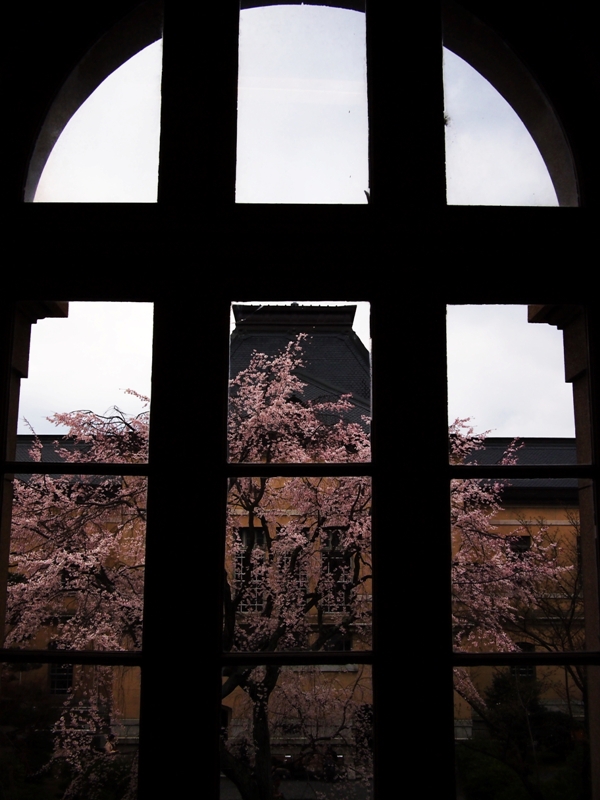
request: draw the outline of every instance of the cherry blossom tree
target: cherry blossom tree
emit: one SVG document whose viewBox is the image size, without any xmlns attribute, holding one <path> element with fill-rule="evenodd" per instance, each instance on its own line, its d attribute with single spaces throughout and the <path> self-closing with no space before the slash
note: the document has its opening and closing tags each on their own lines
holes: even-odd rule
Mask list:
<svg viewBox="0 0 600 800">
<path fill-rule="evenodd" d="M 118 650 L 141 648 L 141 636 L 146 507 L 146 483 L 144 478 L 125 476 L 34 475 L 25 480 L 15 482 L 10 564 L 12 577 L 9 594 L 7 646 L 22 645 L 40 636 L 50 640 L 55 648 Z M 56 455 L 67 463 L 99 462 L 121 464 L 138 463 L 147 459 L 148 411 L 132 418 L 115 408 L 111 416 L 102 416 L 86 411 L 55 415 L 52 419 L 57 425 L 70 427 L 65 444 L 56 446 Z M 29 453 L 33 461 L 42 461 L 42 443 L 36 438 Z"/>
<path fill-rule="evenodd" d="M 364 650 L 371 648 L 371 485 L 369 477 L 233 477 L 229 481 L 223 602 L 223 650 L 257 653 L 350 651 Z M 26 646 L 44 641 L 61 649 L 138 649 L 141 637 L 146 482 L 142 477 L 33 476 L 16 484 L 11 549 L 8 646 Z M 369 668 L 301 669 L 270 664 L 266 666 L 230 666 L 223 671 L 222 703 L 230 719 L 221 740 L 221 767 L 246 800 L 276 800 L 283 769 L 323 780 L 342 777 L 354 786 L 370 776 L 370 677 Z M 304 363 L 302 334 L 274 356 L 254 352 L 247 367 L 231 380 L 228 425 L 229 460 L 241 464 L 366 463 L 370 458 L 369 420 L 352 421 L 352 398 L 347 395 L 334 400 L 307 400 L 298 372 Z M 518 557 L 494 527 L 503 489 L 501 482 L 470 479 L 452 482 L 452 568 L 454 641 L 457 650 L 516 650 L 510 631 L 523 611 L 560 572 L 553 544 L 535 536 L 532 549 Z M 105 417 L 85 410 L 53 417 L 71 430 L 56 452 L 67 462 L 137 463 L 147 459 L 149 420 L 147 411 L 134 418 L 117 410 Z M 74 693 L 56 727 L 55 759 L 69 760 L 78 781 L 90 768 L 90 748 L 66 721 L 73 707 Z M 450 427 L 450 458 L 455 463 L 471 460 L 484 443 L 463 419 Z M 87 693 L 96 732 L 112 736 L 111 720 L 118 716 L 110 681 L 105 681 L 102 698 Z M 455 689 L 476 708 L 484 705 L 466 670 L 456 670 Z M 518 444 L 510 446 L 502 463 L 514 463 Z M 277 763 L 283 741 L 292 763 Z M 41 443 L 34 442 L 30 457 L 41 459 Z M 331 771 L 333 755 L 345 770 Z M 101 706 L 113 712 L 100 714 Z"/>
<path fill-rule="evenodd" d="M 469 652 L 518 652 L 518 632 L 526 629 L 534 609 L 543 610 L 548 598 L 573 581 L 574 565 L 566 562 L 561 555 L 559 542 L 548 535 L 548 527 L 541 525 L 535 529 L 525 524 L 507 536 L 500 535 L 494 521 L 502 507 L 503 480 L 453 480 L 451 489 L 453 628 L 455 650 Z M 475 435 L 468 419 L 458 419 L 449 427 L 450 462 L 476 464 L 476 453 L 485 446 L 485 434 Z M 454 679 L 455 689 L 481 716 L 486 717 L 486 704 L 472 682 L 468 668 L 456 668 Z M 504 465 L 515 465 L 521 444 L 515 439 L 505 453 L 500 463 Z M 513 547 L 513 543 L 520 534 L 529 535 L 529 547 L 524 553 Z M 536 632 L 529 622 L 529 637 L 535 639 Z"/>
<path fill-rule="evenodd" d="M 453 554 L 452 567 L 454 648 L 469 652 L 516 652 L 525 644 L 551 653 L 583 649 L 583 608 L 577 539 L 579 523 L 576 514 L 565 514 L 569 527 L 561 526 L 560 533 L 541 517 L 534 521 L 515 514 L 521 525 L 506 536 L 500 535 L 494 523 L 502 505 L 503 481 L 471 480 L 453 482 L 451 494 Z M 506 782 L 514 781 L 515 790 L 535 800 L 551 796 L 553 789 L 547 776 L 543 779 L 540 764 L 551 763 L 555 771 L 553 782 L 573 787 L 573 796 L 585 795 L 587 765 L 585 748 L 574 754 L 577 736 L 583 736 L 582 721 L 572 710 L 586 698 L 585 669 L 571 666 L 537 669 L 523 665 L 515 670 L 496 668 L 485 676 L 492 684 L 476 685 L 469 668 L 454 669 L 454 688 L 485 723 L 488 735 L 458 744 L 457 764 L 464 783 L 471 783 L 476 794 L 477 780 L 488 789 L 500 761 Z M 476 463 L 477 451 L 485 446 L 485 437 L 475 436 L 467 420 L 457 420 L 450 430 L 451 456 L 454 463 Z M 570 715 L 546 709 L 540 702 L 542 692 L 552 698 L 562 697 Z M 519 445 L 513 441 L 501 463 L 515 464 Z M 522 549 L 518 544 L 524 539 L 528 545 Z"/>
<path fill-rule="evenodd" d="M 6 647 L 46 647 L 61 650 L 107 650 L 140 649 L 141 645 L 146 506 L 146 479 L 132 476 L 32 475 L 25 480 L 15 481 L 11 541 Z M 73 685 L 54 728 L 53 762 L 69 775 L 65 797 L 77 797 L 84 784 L 89 798 L 102 791 L 108 774 L 133 797 L 135 781 L 123 776 L 124 763 L 118 764 L 106 748 L 115 736 L 114 726 L 123 712 L 118 703 L 120 667 L 74 667 Z M 134 418 L 116 409 L 106 417 L 85 410 L 53 416 L 54 423 L 70 428 L 66 439 L 54 446 L 58 457 L 70 464 L 93 462 L 128 464 L 147 460 L 148 411 Z M 42 459 L 42 442 L 35 438 L 29 454 L 34 462 Z M 149 399 L 137 396 L 147 405 Z"/>
<path fill-rule="evenodd" d="M 368 477 L 320 478 L 239 477 L 230 479 L 224 588 L 224 649 L 231 651 L 267 652 L 296 650 L 313 651 L 370 648 L 371 531 L 370 526 L 371 488 Z M 221 745 L 221 769 L 235 784 L 245 800 L 271 800 L 278 797 L 277 755 L 273 741 L 287 741 L 288 760 L 278 768 L 288 774 L 305 774 L 323 780 L 334 775 L 354 781 L 367 777 L 370 765 L 363 738 L 357 741 L 352 731 L 364 727 L 365 709 L 370 703 L 370 689 L 364 669 L 354 672 L 293 669 L 271 664 L 262 668 L 236 667 L 226 669 L 221 693 L 226 707 L 231 709 L 232 721 Z M 347 416 L 353 405 L 348 395 L 333 401 L 307 400 L 296 370 L 303 366 L 302 344 L 305 337 L 301 335 L 276 356 L 253 353 L 248 366 L 231 381 L 229 416 L 229 460 L 244 463 L 330 463 L 365 462 L 371 457 L 367 422 L 349 422 Z M 342 777 L 337 761 L 343 759 L 349 767 Z M 285 731 L 296 730 L 296 736 L 286 736 Z M 333 755 L 335 745 L 343 751 Z"/>
<path fill-rule="evenodd" d="M 257 652 L 302 648 L 316 651 L 338 647 L 345 637 L 355 649 L 370 648 L 370 508 L 370 482 L 363 478 L 302 479 L 240 478 L 230 480 L 227 560 L 225 580 L 224 642 L 227 649 Z M 530 552 L 515 554 L 508 538 L 499 535 L 493 520 L 501 509 L 502 481 L 454 480 L 451 489 L 453 554 L 452 567 L 454 645 L 458 650 L 512 651 L 518 649 L 511 635 L 524 611 L 537 602 L 552 581 L 566 569 L 558 564 L 555 544 L 544 538 L 543 531 L 533 534 Z M 346 396 L 333 404 L 306 400 L 296 371 L 303 366 L 301 337 L 273 358 L 255 352 L 248 367 L 231 382 L 229 449 L 231 460 L 250 463 L 366 461 L 370 456 L 367 427 L 345 421 L 352 399 Z M 281 669 L 272 665 L 262 670 L 241 667 L 229 670 L 223 685 L 223 698 L 231 698 L 240 688 L 251 700 L 252 722 L 246 730 L 244 754 L 239 749 L 239 738 L 222 744 L 222 767 L 238 787 L 244 800 L 275 797 L 271 770 L 267 766 L 273 755 L 270 748 L 281 697 Z M 477 450 L 484 446 L 485 436 L 476 436 L 466 420 L 457 420 L 449 431 L 451 462 L 474 462 Z M 455 688 L 476 709 L 485 705 L 465 669 L 455 674 Z M 502 464 L 515 464 L 519 445 L 515 440 L 503 457 Z M 297 757 L 306 759 L 312 737 L 304 735 L 305 749 Z M 301 678 L 295 684 L 297 691 L 304 691 Z M 338 696 L 339 709 L 347 707 Z"/>
</svg>

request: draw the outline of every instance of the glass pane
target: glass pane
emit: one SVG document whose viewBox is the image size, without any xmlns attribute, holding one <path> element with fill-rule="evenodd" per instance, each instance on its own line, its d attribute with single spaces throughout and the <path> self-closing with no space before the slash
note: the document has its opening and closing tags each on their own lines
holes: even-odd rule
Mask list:
<svg viewBox="0 0 600 800">
<path fill-rule="evenodd" d="M 32 327 L 28 378 L 20 383 L 18 460 L 29 460 L 33 433 L 39 435 L 44 446 L 40 452 L 42 461 L 84 461 L 134 463 L 147 461 L 152 345 L 152 328 L 153 308 L 151 303 L 69 303 L 68 318 L 42 318 Z M 58 446 L 53 448 L 50 444 L 58 439 Z M 56 455 L 61 447 L 63 455 Z"/>
<path fill-rule="evenodd" d="M 0 717 L 2 721 L 2 737 L 0 747 L 0 761 L 2 765 L 2 787 L 5 797 L 38 800 L 50 798 L 84 797 L 93 800 L 122 800 L 137 796 L 137 756 L 139 733 L 140 669 L 135 667 L 108 667 L 56 664 L 4 664 L 0 669 Z"/>
<path fill-rule="evenodd" d="M 108 76 L 80 107 L 65 127 L 48 158 L 37 188 L 34 202 L 132 202 L 153 203 L 157 201 L 161 97 L 162 39 L 142 50 Z"/>
<path fill-rule="evenodd" d="M 564 652 L 585 650 L 585 640 L 578 480 L 573 479 L 522 479 L 508 481 L 503 488 L 499 482 L 473 480 L 452 482 L 452 574 L 454 646 L 456 651 L 477 652 Z"/>
<path fill-rule="evenodd" d="M 146 516 L 146 479 L 141 477 L 20 475 L 15 478 L 10 553 L 6 646 L 12 648 L 30 648 L 117 650 L 141 650 Z"/>
<path fill-rule="evenodd" d="M 298 4 L 245 9 L 240 16 L 236 201 L 240 203 L 328 203 L 365 204 L 369 187 L 368 164 L 368 131 L 366 77 L 366 37 L 364 13 L 345 9 Z"/>
<path fill-rule="evenodd" d="M 226 556 L 227 585 L 225 593 L 223 642 L 225 651 L 261 651 L 307 649 L 318 651 L 346 651 L 371 649 L 371 531 L 370 522 L 371 488 L 370 478 L 230 478 Z"/>
<path fill-rule="evenodd" d="M 368 305 L 360 303 L 360 318 L 356 313 L 357 305 L 295 305 L 234 305 L 235 327 L 231 335 L 229 422 L 229 460 L 236 462 L 362 462 L 370 460 L 369 420 L 370 416 L 370 355 L 361 338 L 368 339 Z"/>
<path fill-rule="evenodd" d="M 455 678 L 455 725 L 458 795 L 466 800 L 506 800 L 529 800 L 534 797 L 573 800 L 591 797 L 589 783 L 589 753 L 585 703 L 586 669 L 578 666 L 555 667 L 523 666 L 517 667 L 482 667 L 457 670 Z"/>
<path fill-rule="evenodd" d="M 558 200 L 546 166 L 529 132 L 514 110 L 491 84 L 465 61 L 448 49 L 444 49 L 444 92 L 445 98 L 447 203 L 456 205 L 558 206 Z"/>
<path fill-rule="evenodd" d="M 372 752 L 373 744 L 371 667 L 350 665 L 342 667 L 235 667 L 224 668 L 221 749 L 221 799 L 236 797 L 234 786 L 240 790 L 253 778 L 258 782 L 260 797 L 322 797 L 331 800 L 372 800 Z"/>
<path fill-rule="evenodd" d="M 522 437 L 526 445 L 518 458 L 518 463 L 533 463 L 524 459 L 533 456 L 533 437 L 554 437 L 546 446 L 540 441 L 535 442 L 536 464 L 573 464 L 574 438 L 573 388 L 565 380 L 565 361 L 562 331 L 549 324 L 532 324 L 528 322 L 527 306 L 466 305 L 447 307 L 448 410 L 449 424 L 458 419 L 466 421 L 479 432 L 501 437 Z"/>
</svg>

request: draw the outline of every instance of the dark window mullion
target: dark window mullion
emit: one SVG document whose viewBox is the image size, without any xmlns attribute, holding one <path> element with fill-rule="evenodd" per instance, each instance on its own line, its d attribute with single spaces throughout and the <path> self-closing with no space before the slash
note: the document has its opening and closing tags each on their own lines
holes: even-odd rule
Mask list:
<svg viewBox="0 0 600 800">
<path fill-rule="evenodd" d="M 184 770 L 174 770 L 168 765 L 198 762 L 198 739 L 192 735 L 181 735 L 194 720 L 215 735 L 207 737 L 201 749 L 206 760 L 201 771 L 202 790 L 210 800 L 218 797 L 218 734 L 220 722 L 220 648 L 222 571 L 226 489 L 225 473 L 218 468 L 225 455 L 228 364 L 229 304 L 212 293 L 210 302 L 194 297 L 181 286 L 167 286 L 163 296 L 155 299 L 151 419 L 150 424 L 147 537 L 140 742 L 140 798 L 152 796 L 185 796 L 189 791 L 189 774 Z M 164 767 L 156 767 L 157 742 Z M 165 684 L 165 669 L 171 677 Z"/>
<path fill-rule="evenodd" d="M 17 664 L 38 663 L 61 663 L 65 661 L 78 664 L 105 665 L 142 666 L 143 658 L 143 653 L 139 651 L 105 651 L 59 650 L 51 649 L 45 650 L 35 649 L 0 649 L 0 662 Z"/>
<path fill-rule="evenodd" d="M 372 475 L 373 469 L 370 462 L 359 462 L 335 464 L 316 462 L 311 463 L 293 464 L 289 463 L 275 464 L 253 463 L 245 464 L 228 464 L 225 469 L 226 477 L 336 477 L 351 476 L 360 477 Z"/>
<path fill-rule="evenodd" d="M 270 664 L 281 665 L 344 665 L 349 663 L 364 664 L 373 664 L 375 659 L 372 651 L 364 651 L 358 650 L 335 652 L 337 651 L 301 651 L 250 652 L 240 651 L 223 653 L 221 659 L 222 665 L 243 665 L 247 664 L 264 665 Z"/>
<path fill-rule="evenodd" d="M 89 475 L 93 476 L 112 475 L 122 475 L 145 476 L 149 474 L 150 468 L 148 464 L 115 463 L 84 462 L 66 462 L 62 463 L 52 462 L 12 462 L 0 462 L 0 469 L 5 473 L 14 475 L 23 474 L 68 475 Z"/>
<path fill-rule="evenodd" d="M 367 0 L 367 69 L 369 116 L 369 162 L 372 209 L 389 217 L 391 209 L 410 208 L 419 209 L 419 213 L 411 216 L 411 225 L 422 223 L 430 237 L 432 220 L 428 212 L 441 210 L 445 205 L 445 146 L 444 142 L 441 13 L 439 3 L 416 3 L 403 7 L 401 15 L 393 19 L 389 5 L 381 0 Z M 409 238 L 417 233 L 414 229 L 404 231 Z M 404 39 L 410 42 L 410 47 L 399 46 Z M 405 240 L 406 252 L 411 252 L 410 244 Z"/>
<path fill-rule="evenodd" d="M 206 235 L 213 235 L 209 220 L 217 212 L 233 205 L 235 186 L 239 0 L 223 0 L 210 4 L 191 4 L 185 0 L 165 0 L 163 51 L 161 131 L 158 203 L 168 205 L 180 223 L 188 214 L 196 235 L 206 224 Z"/>
<path fill-rule="evenodd" d="M 397 741 L 387 735 L 390 724 L 397 726 L 409 719 L 412 733 L 406 754 L 408 763 L 415 763 L 422 758 L 423 741 L 436 755 L 436 766 L 446 796 L 452 797 L 454 781 L 454 742 L 451 655 L 450 516 L 449 485 L 446 475 L 448 429 L 446 391 L 445 305 L 433 302 L 405 302 L 402 295 L 383 297 L 381 291 L 372 303 L 373 371 L 373 548 L 374 676 L 376 759 L 375 773 L 380 795 L 396 781 Z M 401 689 L 410 684 L 410 693 Z"/>
</svg>

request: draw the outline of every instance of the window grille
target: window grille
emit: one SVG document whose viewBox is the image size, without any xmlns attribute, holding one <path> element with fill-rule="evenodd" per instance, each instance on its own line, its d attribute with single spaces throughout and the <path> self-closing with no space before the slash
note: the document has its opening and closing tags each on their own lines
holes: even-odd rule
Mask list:
<svg viewBox="0 0 600 800">
<path fill-rule="evenodd" d="M 347 553 L 343 544 L 343 538 L 344 532 L 343 528 L 330 528 L 322 531 L 321 544 L 321 579 L 323 599 L 321 605 L 324 612 L 331 613 L 342 613 L 350 608 L 350 599 L 349 595 L 353 582 L 352 578 L 353 562 L 352 556 Z"/>
<path fill-rule="evenodd" d="M 514 665 L 510 667 L 510 672 L 511 676 L 517 679 L 531 680 L 535 680 L 536 676 L 536 668 L 534 664 L 522 664 L 520 665 Z M 521 652 L 531 653 L 535 653 L 535 645 L 530 642 L 517 642 L 515 643 Z"/>
<path fill-rule="evenodd" d="M 264 600 L 264 577 L 260 571 L 261 559 L 259 554 L 266 548 L 265 532 L 260 529 L 250 528 L 240 528 L 238 532 L 240 542 L 242 549 L 235 554 L 235 584 L 242 597 L 238 606 L 238 612 L 257 612 L 263 610 Z"/>
<path fill-rule="evenodd" d="M 565 220 L 551 210 L 445 209 L 440 16 L 437 4 L 414 4 L 404 10 L 403 36 L 411 43 L 404 54 L 384 3 L 369 3 L 367 26 L 371 195 L 369 205 L 353 208 L 234 208 L 237 3 L 224 2 L 196 10 L 188 4 L 170 3 L 163 78 L 163 116 L 158 205 L 148 208 L 19 206 L 29 157 L 37 138 L 39 122 L 65 71 L 114 20 L 112 15 L 130 10 L 124 2 L 86 10 L 75 20 L 65 4 L 32 9 L 22 4 L 16 26 L 29 43 L 30 74 L 39 76 L 34 93 L 27 83 L 17 95 L 20 106 L 13 116 L 15 140 L 3 185 L 10 191 L 8 235 L 19 258 L 2 295 L 2 390 L 0 400 L 4 499 L 16 470 L 11 451 L 15 382 L 27 374 L 23 316 L 14 303 L 25 300 L 28 324 L 33 306 L 47 298 L 155 300 L 155 353 L 150 466 L 135 468 L 149 477 L 147 590 L 143 654 L 73 653 L 72 663 L 126 663 L 143 665 L 140 743 L 140 795 L 184 795 L 198 775 L 198 739 L 170 733 L 188 730 L 190 717 L 215 730 L 214 743 L 203 746 L 203 789 L 210 800 L 220 797 L 216 754 L 221 709 L 216 688 L 221 668 L 238 657 L 219 651 L 224 515 L 217 507 L 225 484 L 224 443 L 230 300 L 264 295 L 273 301 L 299 294 L 308 300 L 338 299 L 340 287 L 357 286 L 372 310 L 374 408 L 373 463 L 360 468 L 373 477 L 374 650 L 352 658 L 374 665 L 375 777 L 383 788 L 397 781 L 397 741 L 385 732 L 385 719 L 411 718 L 407 755 L 415 764 L 425 740 L 436 755 L 436 769 L 448 797 L 454 782 L 454 723 L 450 687 L 453 666 L 548 662 L 545 653 L 452 654 L 450 642 L 449 554 L 442 543 L 449 526 L 449 480 L 467 475 L 447 465 L 444 312 L 448 302 L 518 302 L 545 298 L 566 302 L 588 300 L 588 327 L 579 350 L 596 363 L 599 343 L 597 310 L 586 273 L 574 261 L 573 252 L 595 253 L 597 231 L 592 217 L 576 212 Z M 579 41 L 590 34 L 568 14 L 557 27 L 545 4 L 534 2 L 519 11 L 485 12 L 533 65 L 547 66 L 535 35 L 541 18 L 559 36 L 569 54 L 559 81 L 580 90 L 582 103 L 567 103 L 547 69 L 551 97 L 562 107 L 578 160 L 581 203 L 597 204 L 598 151 L 589 114 L 598 88 Z M 588 466 L 531 470 L 526 477 L 576 477 L 596 492 L 600 451 L 597 431 L 590 426 L 577 435 Z M 1 651 L 5 663 L 62 663 L 63 653 Z M 164 663 L 176 663 L 189 688 L 165 694 Z M 569 657 L 590 670 L 596 669 L 600 650 L 597 631 L 587 651 Z M 388 629 L 400 623 L 407 628 L 405 666 L 401 664 Z M 410 674 L 413 660 L 419 662 L 418 688 L 396 690 L 400 666 Z M 402 85 L 402 105 L 411 123 L 399 124 L 399 103 L 390 102 L 390 86 L 398 86 L 403 74 L 412 76 Z M 183 420 L 176 390 L 187 386 L 198 406 Z M 466 30 L 445 5 L 447 37 L 467 36 Z M 346 654 L 304 655 L 305 663 L 340 663 Z M 470 467 L 472 476 L 494 479 L 500 470 Z M 298 655 L 275 654 L 275 662 L 304 663 Z M 214 48 L 198 48 L 198 34 L 212 36 Z M 582 541 L 582 562 L 595 564 L 587 541 Z M 173 560 L 169 546 L 185 540 L 185 549 Z M 190 531 L 198 522 L 210 535 L 194 538 Z M 319 474 L 344 474 L 344 467 L 330 465 Z M 201 100 L 190 102 L 189 86 L 200 87 Z M 411 597 L 406 589 L 409 575 L 420 587 Z M 585 23 L 588 4 L 573 0 Z M 183 431 L 193 428 L 193 446 L 188 448 Z M 242 654 L 256 664 L 272 656 Z M 205 488 L 198 502 L 198 476 L 202 473 Z M 588 418 L 600 418 L 594 404 Z M 215 48 L 222 68 L 214 69 Z"/>
<path fill-rule="evenodd" d="M 73 685 L 73 665 L 69 664 L 51 664 L 49 668 L 50 694 L 55 695 L 63 695 L 69 693 Z"/>
</svg>

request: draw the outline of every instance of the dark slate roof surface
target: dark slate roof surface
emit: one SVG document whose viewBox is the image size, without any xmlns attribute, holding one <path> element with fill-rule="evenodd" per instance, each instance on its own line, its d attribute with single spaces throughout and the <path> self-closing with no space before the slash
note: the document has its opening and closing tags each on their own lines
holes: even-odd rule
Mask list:
<svg viewBox="0 0 600 800">
<path fill-rule="evenodd" d="M 31 462 L 30 450 L 36 438 L 42 443 L 41 460 L 44 463 L 63 463 L 64 459 L 60 457 L 56 451 L 57 447 L 71 451 L 81 450 L 82 446 L 77 444 L 71 439 L 65 439 L 61 434 L 48 434 L 35 436 L 32 434 L 18 434 L 16 444 L 16 461 Z M 15 474 L 16 479 L 27 483 L 31 473 Z"/>
<path fill-rule="evenodd" d="M 524 445 L 518 452 L 517 464 L 527 466 L 575 465 L 577 463 L 575 443 L 575 438 L 555 438 L 525 437 L 519 441 Z M 513 440 L 506 437 L 486 437 L 484 450 L 475 451 L 471 463 L 476 460 L 479 465 L 499 464 L 505 452 Z"/>
<path fill-rule="evenodd" d="M 523 447 L 517 452 L 517 465 L 528 466 L 560 466 L 577 464 L 575 438 L 525 437 L 521 440 Z M 539 479 L 517 479 L 507 482 L 506 499 L 516 496 L 516 492 L 520 492 L 523 497 L 527 494 L 541 493 L 549 498 L 555 493 L 557 501 L 575 497 L 578 486 L 577 478 L 561 478 L 555 479 L 541 478 Z M 478 450 L 468 459 L 466 463 L 476 463 L 483 466 L 499 464 L 512 439 L 503 437 L 487 437 L 483 450 Z"/>
<path fill-rule="evenodd" d="M 367 350 L 352 328 L 356 306 L 333 307 L 303 306 L 233 306 L 237 324 L 231 338 L 230 361 L 230 373 L 232 377 L 248 366 L 252 353 L 256 351 L 274 355 L 281 350 L 301 332 L 309 334 L 304 346 L 305 366 L 298 371 L 299 378 L 307 384 L 303 397 L 310 400 L 334 400 L 343 394 L 351 394 L 356 408 L 347 415 L 351 421 L 360 421 L 363 415 L 370 415 L 370 357 Z"/>
<path fill-rule="evenodd" d="M 30 462 L 31 458 L 29 452 L 36 438 L 40 440 L 42 447 L 41 460 L 45 463 L 61 463 L 65 460 L 59 456 L 55 450 L 55 442 L 57 447 L 72 451 L 79 449 L 72 439 L 64 439 L 62 435 L 56 434 L 48 434 L 36 436 L 29 434 L 20 434 L 17 436 L 16 451 L 16 460 L 21 461 Z"/>
</svg>

